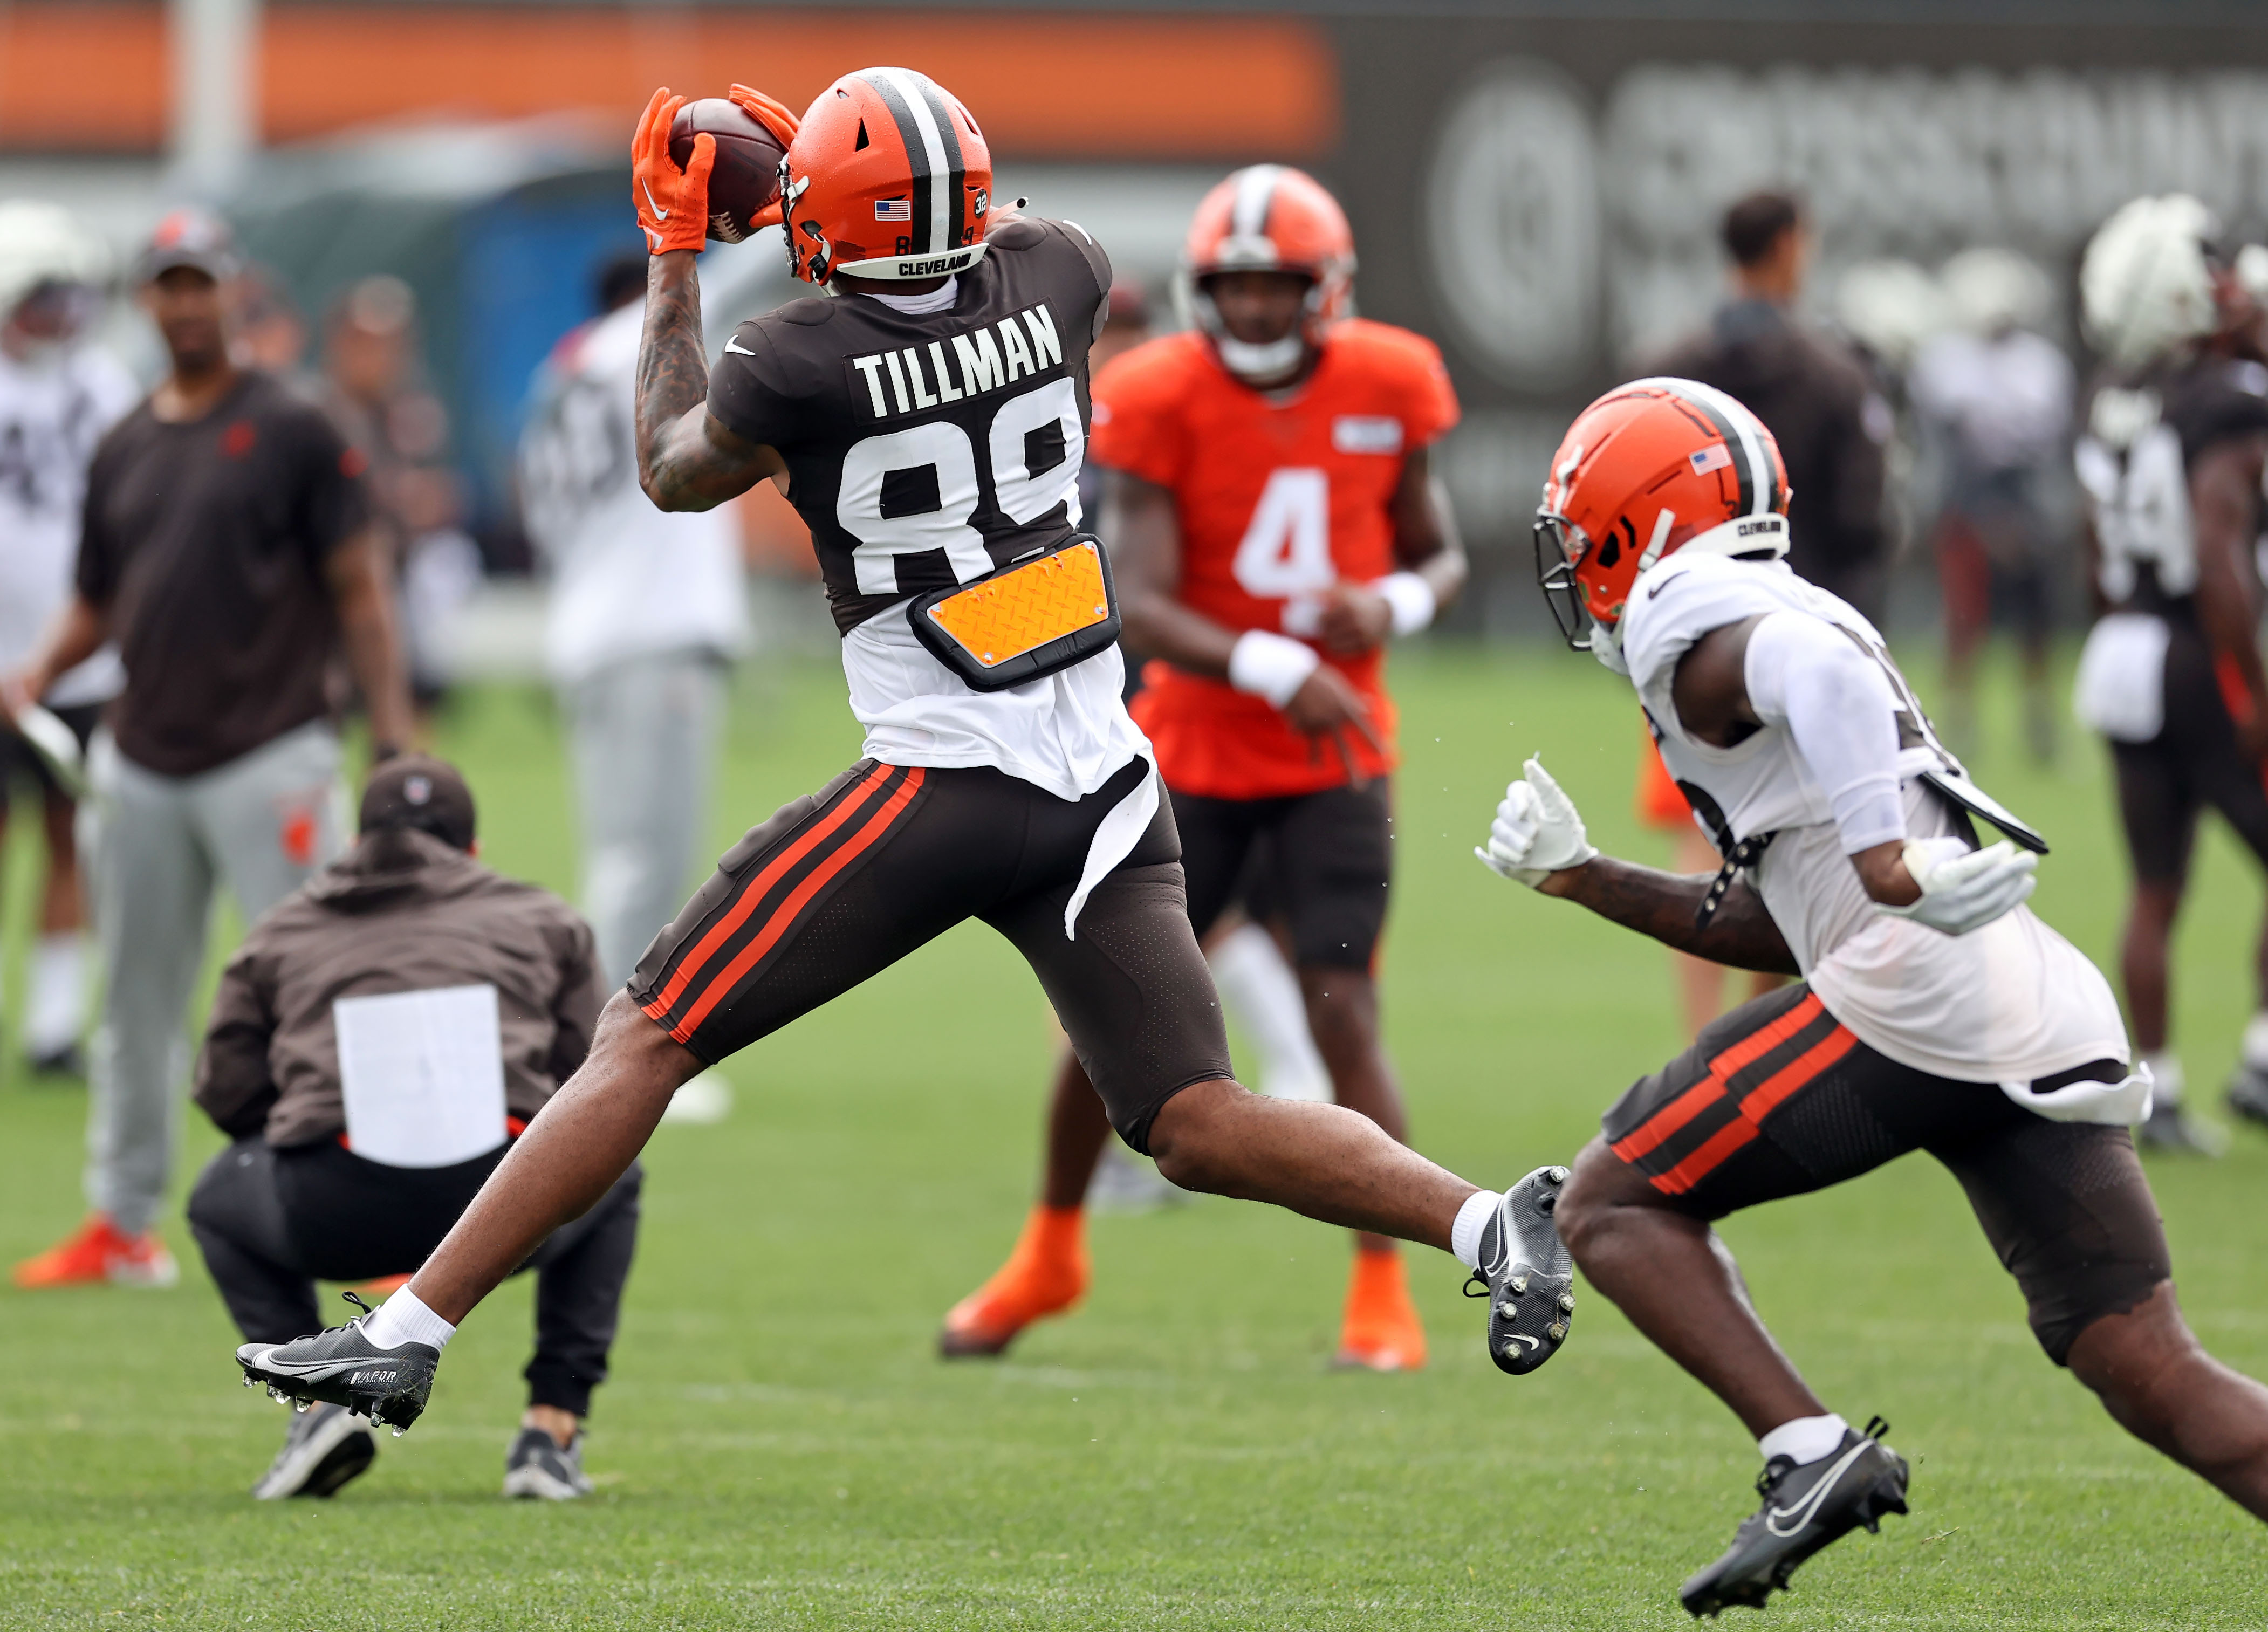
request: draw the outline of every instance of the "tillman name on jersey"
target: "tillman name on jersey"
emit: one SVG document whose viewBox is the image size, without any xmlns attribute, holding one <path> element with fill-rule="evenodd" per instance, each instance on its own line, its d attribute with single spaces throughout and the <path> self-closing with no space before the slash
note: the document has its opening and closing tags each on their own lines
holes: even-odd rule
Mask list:
<svg viewBox="0 0 2268 1632">
<path fill-rule="evenodd" d="M 997 322 L 921 345 L 850 358 L 850 365 L 863 377 L 875 419 L 920 413 L 996 390 L 1062 364 L 1064 354 L 1049 306 L 1041 303 Z"/>
</svg>

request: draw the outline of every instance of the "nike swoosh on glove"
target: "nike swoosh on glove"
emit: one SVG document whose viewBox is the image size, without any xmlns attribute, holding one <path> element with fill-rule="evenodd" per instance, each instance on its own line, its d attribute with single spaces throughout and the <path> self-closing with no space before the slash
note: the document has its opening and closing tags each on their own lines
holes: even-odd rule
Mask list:
<svg viewBox="0 0 2268 1632">
<path fill-rule="evenodd" d="M 1973 852 L 1958 838 L 1908 840 L 1901 858 L 1923 893 L 1915 902 L 1904 907 L 1876 903 L 1877 911 L 1918 922 L 1950 936 L 1963 936 L 1996 920 L 2028 899 L 2036 887 L 2037 856 L 2004 840 Z"/>
<path fill-rule="evenodd" d="M 674 118 L 688 99 L 672 96 L 666 87 L 656 90 L 638 123 L 632 143 L 634 205 L 651 254 L 704 248 L 707 232 L 707 186 L 715 155 L 714 137 L 704 133 L 696 136 L 689 161 L 681 171 L 669 156 L 670 134 Z"/>
<path fill-rule="evenodd" d="M 1582 865 L 1600 853 L 1589 842 L 1579 811 L 1536 757 L 1525 761 L 1523 779 L 1510 783 L 1492 821 L 1488 845 L 1474 851 L 1482 863 L 1502 876 L 1534 888 L 1550 873 Z"/>
</svg>

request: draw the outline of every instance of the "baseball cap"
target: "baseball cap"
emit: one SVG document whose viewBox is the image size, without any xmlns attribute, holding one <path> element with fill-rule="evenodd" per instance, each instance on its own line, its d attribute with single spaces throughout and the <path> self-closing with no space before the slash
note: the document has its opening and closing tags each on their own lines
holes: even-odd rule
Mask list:
<svg viewBox="0 0 2268 1632">
<path fill-rule="evenodd" d="M 221 218 L 198 208 L 180 207 L 168 212 L 158 224 L 136 265 L 136 282 L 146 284 L 174 268 L 192 267 L 221 282 L 232 277 L 241 269 L 241 261 L 232 232 Z"/>
<path fill-rule="evenodd" d="M 427 755 L 402 754 L 385 761 L 372 773 L 361 798 L 358 829 L 364 833 L 387 828 L 412 828 L 428 833 L 460 849 L 469 849 L 475 837 L 475 800 L 460 773 L 449 762 Z"/>
</svg>

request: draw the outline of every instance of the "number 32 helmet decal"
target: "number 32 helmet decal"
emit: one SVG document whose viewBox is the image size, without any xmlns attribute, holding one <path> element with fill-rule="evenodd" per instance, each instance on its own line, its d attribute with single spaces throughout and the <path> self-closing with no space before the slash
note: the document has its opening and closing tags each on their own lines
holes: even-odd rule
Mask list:
<svg viewBox="0 0 2268 1632">
<path fill-rule="evenodd" d="M 790 270 L 799 279 L 822 286 L 837 273 L 884 281 L 917 280 L 958 273 L 983 257 L 993 178 L 989 148 L 978 126 L 959 99 L 916 70 L 880 66 L 839 77 L 812 104 L 781 163 L 781 200 Z"/>
</svg>

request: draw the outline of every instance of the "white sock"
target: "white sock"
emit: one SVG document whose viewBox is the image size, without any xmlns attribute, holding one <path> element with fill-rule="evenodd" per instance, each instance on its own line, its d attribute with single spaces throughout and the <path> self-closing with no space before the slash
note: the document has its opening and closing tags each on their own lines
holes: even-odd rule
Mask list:
<svg viewBox="0 0 2268 1632">
<path fill-rule="evenodd" d="M 2256 1013 L 2248 1024 L 2242 1036 L 2242 1058 L 2246 1065 L 2257 1070 L 2268 1072 L 2268 1010 Z"/>
<path fill-rule="evenodd" d="M 1461 1207 L 1453 1224 L 1451 1233 L 1451 1252 L 1468 1268 L 1477 1268 L 1481 1240 L 1485 1225 L 1502 1200 L 1501 1193 L 1481 1190 L 1474 1193 Z"/>
<path fill-rule="evenodd" d="M 392 1294 L 368 1320 L 363 1329 L 364 1336 L 377 1347 L 391 1349 L 410 1342 L 421 1342 L 438 1350 L 445 1346 L 458 1328 L 438 1316 L 406 1287 Z"/>
<path fill-rule="evenodd" d="M 28 1053 L 43 1055 L 59 1052 L 79 1040 L 85 1019 L 85 936 L 74 930 L 44 934 L 36 940 L 30 966 L 24 1040 Z"/>
<path fill-rule="evenodd" d="M 1827 1415 L 1794 1419 L 1768 1432 L 1757 1442 L 1765 1462 L 1784 1455 L 1800 1467 L 1831 1454 L 1840 1444 L 1850 1425 L 1838 1415 Z"/>
<path fill-rule="evenodd" d="M 1219 939 L 1206 955 L 1227 1015 L 1251 1042 L 1260 1056 L 1255 1086 L 1271 1097 L 1329 1103 L 1334 1097 L 1328 1071 L 1314 1043 L 1299 982 L 1271 935 L 1259 924 L 1246 923 Z"/>
<path fill-rule="evenodd" d="M 2150 1069 L 2154 1080 L 2153 1108 L 2174 1108 L 2181 1103 L 2184 1084 L 2183 1070 L 2179 1056 L 2169 1048 L 2144 1055 L 2144 1062 Z"/>
</svg>

